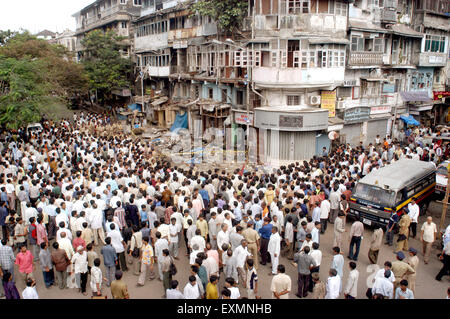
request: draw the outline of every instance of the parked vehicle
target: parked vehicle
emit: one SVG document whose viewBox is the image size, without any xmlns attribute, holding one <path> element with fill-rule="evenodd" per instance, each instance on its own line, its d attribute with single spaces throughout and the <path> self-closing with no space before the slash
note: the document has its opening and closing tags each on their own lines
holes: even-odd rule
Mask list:
<svg viewBox="0 0 450 319">
<path fill-rule="evenodd" d="M 392 214 L 397 212 L 409 204 L 412 198 L 415 198 L 421 209 L 421 214 L 425 213 L 427 207 L 434 191 L 436 180 L 436 169 L 433 163 L 409 159 L 402 159 L 392 164 L 388 165 L 370 173 L 360 180 L 353 190 L 349 205 L 350 205 L 349 216 L 360 220 L 365 224 L 371 226 L 377 224 L 381 226 L 387 225 L 388 221 Z"/>
</svg>

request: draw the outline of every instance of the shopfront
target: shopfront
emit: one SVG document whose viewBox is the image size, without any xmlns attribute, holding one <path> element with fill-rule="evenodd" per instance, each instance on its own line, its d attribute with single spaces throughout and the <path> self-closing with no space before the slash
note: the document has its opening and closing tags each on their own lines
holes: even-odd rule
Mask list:
<svg viewBox="0 0 450 319">
<path fill-rule="evenodd" d="M 264 144 L 260 149 L 260 159 L 266 162 L 282 162 L 308 160 L 316 154 L 316 150 L 317 138 L 327 133 L 328 121 L 328 110 L 315 108 L 262 107 L 255 109 L 255 126 L 259 131 L 260 143 Z"/>
</svg>

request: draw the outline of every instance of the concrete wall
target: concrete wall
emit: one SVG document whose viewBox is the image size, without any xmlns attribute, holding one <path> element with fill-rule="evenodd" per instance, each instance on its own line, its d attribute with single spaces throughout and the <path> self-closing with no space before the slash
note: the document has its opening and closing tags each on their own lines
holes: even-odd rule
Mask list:
<svg viewBox="0 0 450 319">
<path fill-rule="evenodd" d="M 155 50 L 163 48 L 166 48 L 168 45 L 168 32 L 164 32 L 166 33 L 155 34 L 147 36 L 141 37 L 136 37 L 135 35 L 135 50 L 139 52 L 139 51 L 148 50 Z"/>
<path fill-rule="evenodd" d="M 170 72 L 170 66 L 161 67 L 157 67 L 149 66 L 149 72 L 150 76 L 167 77 L 169 76 Z"/>
<path fill-rule="evenodd" d="M 267 67 L 254 67 L 253 72 L 253 79 L 257 85 L 258 83 L 271 84 L 288 84 L 307 85 L 330 84 L 342 82 L 344 80 L 345 68 L 311 68 L 307 69 L 291 68 L 282 69 Z"/>
</svg>

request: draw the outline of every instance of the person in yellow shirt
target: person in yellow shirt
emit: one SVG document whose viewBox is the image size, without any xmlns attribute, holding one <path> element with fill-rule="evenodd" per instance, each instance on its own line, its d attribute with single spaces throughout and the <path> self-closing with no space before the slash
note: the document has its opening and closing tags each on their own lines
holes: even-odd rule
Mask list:
<svg viewBox="0 0 450 319">
<path fill-rule="evenodd" d="M 199 218 L 196 223 L 196 227 L 201 231 L 201 235 L 207 242 L 208 228 L 208 224 L 204 217 L 203 213 L 199 215 Z"/>
<path fill-rule="evenodd" d="M 210 278 L 210 282 L 207 284 L 206 289 L 206 299 L 217 299 L 219 298 L 218 294 L 218 290 L 217 286 L 218 282 L 218 277 L 214 275 L 213 274 Z"/>
<path fill-rule="evenodd" d="M 270 184 L 268 187 L 268 188 L 265 193 L 265 201 L 268 207 L 269 206 L 270 206 L 274 198 L 275 194 L 275 192 L 273 188 L 273 185 Z"/>
</svg>

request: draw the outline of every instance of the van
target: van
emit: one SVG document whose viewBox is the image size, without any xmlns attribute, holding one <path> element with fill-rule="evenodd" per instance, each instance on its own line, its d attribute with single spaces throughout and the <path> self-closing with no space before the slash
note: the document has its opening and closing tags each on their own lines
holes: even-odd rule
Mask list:
<svg viewBox="0 0 450 319">
<path fill-rule="evenodd" d="M 39 123 L 32 123 L 27 126 L 27 134 L 30 135 L 32 133 L 39 132 L 43 131 L 43 128 L 41 124 Z"/>
<path fill-rule="evenodd" d="M 369 226 L 383 226 L 387 225 L 392 214 L 396 213 L 409 204 L 412 198 L 415 198 L 418 205 L 419 205 L 421 214 L 424 214 L 432 197 L 436 183 L 436 168 L 434 163 L 408 159 L 402 159 L 370 173 L 360 180 L 355 187 L 352 192 L 349 204 L 350 208 L 349 215 Z"/>
</svg>

